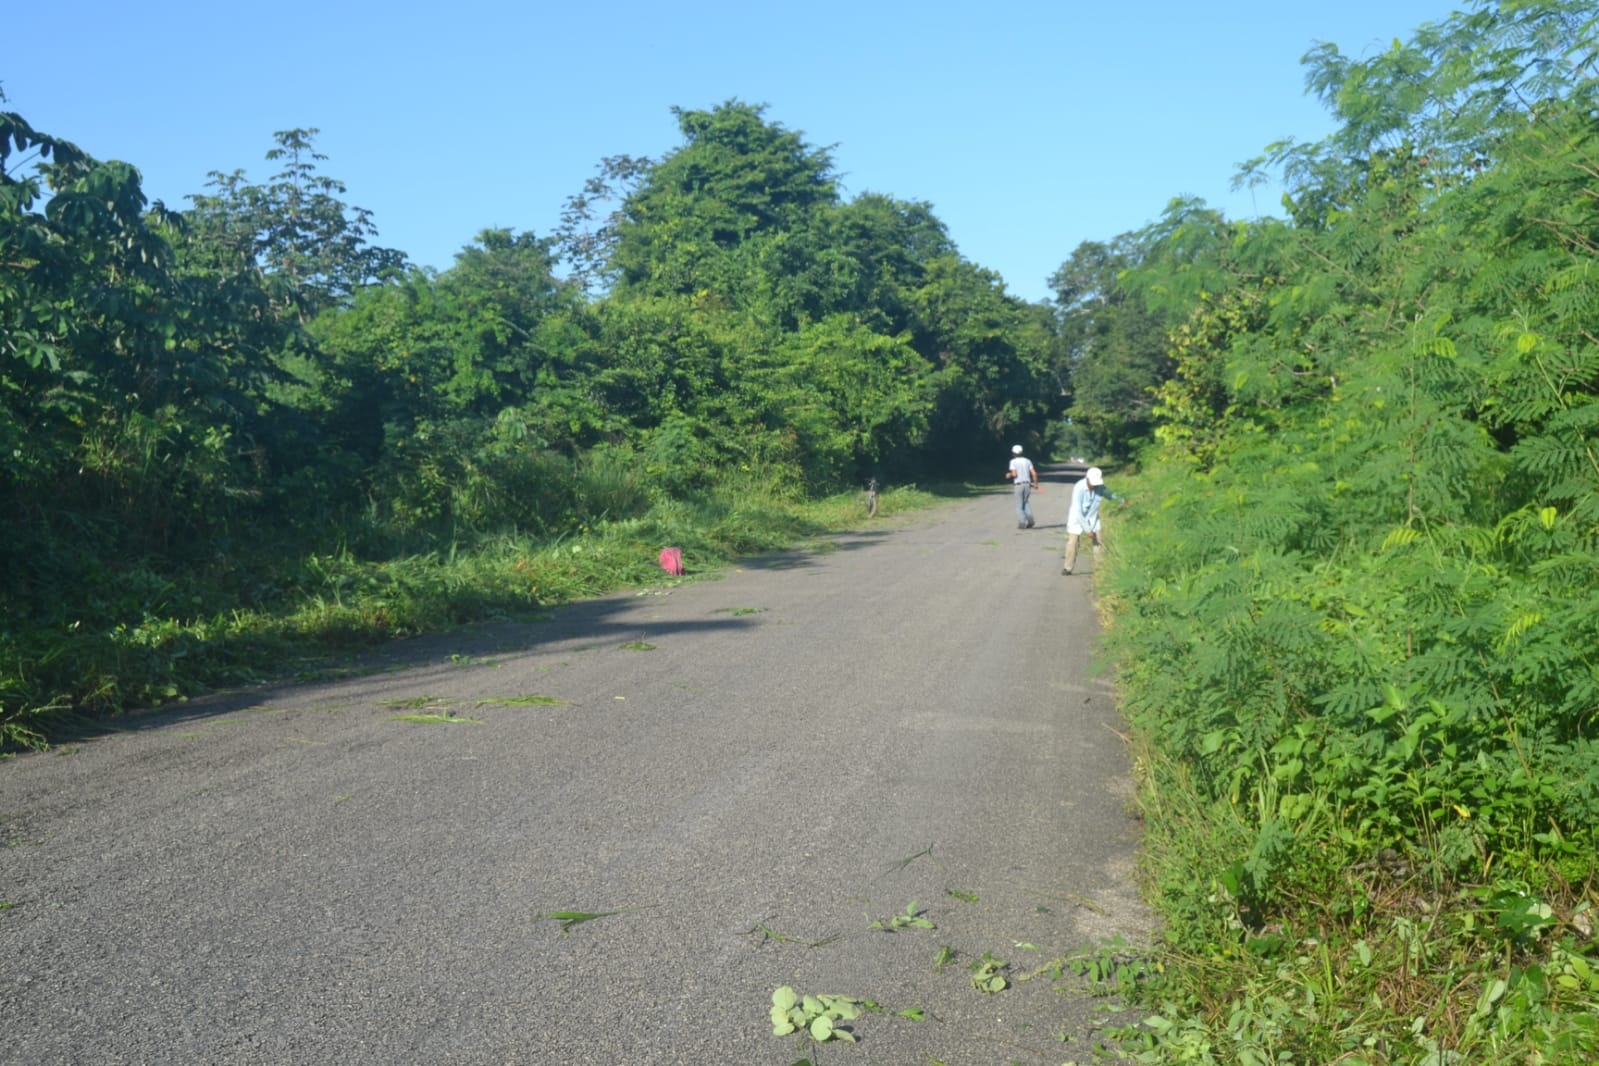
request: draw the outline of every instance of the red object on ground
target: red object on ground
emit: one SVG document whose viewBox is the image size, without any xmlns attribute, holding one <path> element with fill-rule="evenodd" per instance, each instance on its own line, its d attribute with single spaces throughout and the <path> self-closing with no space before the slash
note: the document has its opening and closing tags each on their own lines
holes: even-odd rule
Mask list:
<svg viewBox="0 0 1599 1066">
<path fill-rule="evenodd" d="M 666 547 L 660 553 L 658 559 L 660 566 L 669 574 L 675 576 L 682 576 L 684 572 L 682 561 L 682 553 L 680 549 L 673 547 Z"/>
</svg>

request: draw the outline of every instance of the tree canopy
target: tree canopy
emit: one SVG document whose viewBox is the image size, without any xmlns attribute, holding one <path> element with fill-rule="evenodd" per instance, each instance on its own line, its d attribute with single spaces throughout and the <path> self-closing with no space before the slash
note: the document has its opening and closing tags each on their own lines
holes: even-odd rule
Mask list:
<svg viewBox="0 0 1599 1066">
<path fill-rule="evenodd" d="M 221 170 L 184 211 L 147 203 L 132 164 L 100 161 L 10 112 L 0 115 L 0 336 L 0 440 L 13 459 L 4 481 L 6 608 L 19 617 L 60 618 L 79 609 L 54 591 L 89 585 L 113 557 L 168 575 L 271 528 L 257 547 L 304 550 L 378 521 L 399 540 L 508 526 L 556 529 L 564 519 L 515 502 L 541 493 L 507 488 L 545 468 L 543 456 L 610 454 L 637 462 L 661 494 L 691 492 L 730 471 L 751 471 L 788 491 L 830 491 L 885 472 L 902 479 L 952 475 L 1018 436 L 1041 434 L 1056 409 L 1048 315 L 1007 295 L 1000 278 L 963 260 L 930 206 L 873 193 L 845 202 L 835 184 L 830 152 L 766 117 L 764 108 L 732 100 L 708 110 L 673 110 L 683 142 L 659 160 L 613 155 L 573 201 L 557 234 L 485 230 L 442 273 L 409 268 L 402 252 L 379 246 L 372 214 L 346 202 L 310 127 L 276 132 L 265 158 L 277 168 L 265 185 Z M 108 621 L 127 607 L 107 600 Z"/>
</svg>

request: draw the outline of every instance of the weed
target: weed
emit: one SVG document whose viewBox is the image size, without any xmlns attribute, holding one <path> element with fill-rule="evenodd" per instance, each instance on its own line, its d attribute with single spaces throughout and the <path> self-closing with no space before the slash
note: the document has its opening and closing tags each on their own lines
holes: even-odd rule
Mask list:
<svg viewBox="0 0 1599 1066">
<path fill-rule="evenodd" d="M 907 928 L 917 928 L 931 930 L 937 928 L 935 924 L 925 916 L 925 911 L 919 909 L 918 901 L 913 899 L 907 905 L 903 912 L 895 914 L 886 919 L 872 920 L 867 928 L 892 932 Z"/>
<path fill-rule="evenodd" d="M 389 720 L 419 724 L 483 724 L 480 720 L 456 716 L 453 712 L 447 711 L 442 713 L 421 713 L 391 716 Z"/>
<path fill-rule="evenodd" d="M 633 641 L 621 645 L 622 650 L 639 651 L 644 651 L 655 650 L 656 646 L 651 643 L 640 641 Z"/>
<path fill-rule="evenodd" d="M 819 1044 L 837 1040 L 854 1043 L 856 1039 L 852 1031 L 844 1023 L 856 1020 L 865 1009 L 863 1000 L 848 996 L 820 994 L 800 996 L 791 986 L 782 986 L 773 992 L 770 1013 L 774 1036 L 784 1036 L 799 1033 L 802 1041 L 806 1038 Z"/>
<path fill-rule="evenodd" d="M 1154 965 L 1147 955 L 1133 950 L 1122 937 L 1116 936 L 1087 953 L 1064 960 L 1064 970 L 1086 979 L 1099 989 L 1130 997 L 1136 994 L 1139 985 L 1151 975 Z"/>
<path fill-rule="evenodd" d="M 774 1036 L 795 1036 L 800 1047 L 821 1045 L 835 1041 L 854 1043 L 856 1038 L 851 1028 L 843 1023 L 855 1021 L 866 1013 L 880 1015 L 888 1014 L 917 1023 L 926 1021 L 926 1012 L 921 1008 L 914 1007 L 891 1011 L 872 999 L 839 995 L 817 994 L 800 995 L 790 986 L 782 986 L 774 991 L 769 1014 Z M 814 1060 L 806 1057 L 791 1066 L 814 1066 Z"/>
<path fill-rule="evenodd" d="M 561 911 L 547 913 L 541 916 L 561 923 L 560 932 L 567 935 L 576 926 L 600 919 L 626 914 L 633 913 L 641 909 L 635 907 L 603 912 Z"/>
<path fill-rule="evenodd" d="M 487 698 L 478 700 L 476 705 L 483 706 L 487 705 L 508 706 L 560 706 L 569 705 L 570 701 L 554 697 L 541 695 L 524 695 L 511 697 Z"/>
<path fill-rule="evenodd" d="M 889 873 L 902 871 L 920 859 L 933 857 L 934 844 L 930 843 L 927 847 L 913 854 L 889 863 L 885 872 Z"/>
<path fill-rule="evenodd" d="M 1078 907 L 1092 911 L 1097 914 L 1104 915 L 1109 914 L 1105 907 L 1088 897 L 1080 894 L 1070 893 L 1063 896 L 1064 900 Z"/>
<path fill-rule="evenodd" d="M 443 697 L 424 695 L 402 699 L 380 701 L 378 705 L 384 707 L 392 709 L 420 709 L 433 706 L 444 706 L 447 702 Z"/>
<path fill-rule="evenodd" d="M 798 937 L 777 932 L 763 922 L 756 922 L 752 928 L 739 935 L 748 936 L 760 936 L 757 947 L 769 942 L 797 944 L 806 948 L 817 948 L 836 942 L 842 938 L 842 934 L 834 934 L 819 938 Z"/>
<path fill-rule="evenodd" d="M 971 984 L 974 989 L 987 994 L 993 994 L 1005 990 L 1010 984 L 1004 972 L 1009 968 L 1009 963 L 985 951 L 981 958 L 973 961 L 968 967 L 972 974 Z"/>
</svg>

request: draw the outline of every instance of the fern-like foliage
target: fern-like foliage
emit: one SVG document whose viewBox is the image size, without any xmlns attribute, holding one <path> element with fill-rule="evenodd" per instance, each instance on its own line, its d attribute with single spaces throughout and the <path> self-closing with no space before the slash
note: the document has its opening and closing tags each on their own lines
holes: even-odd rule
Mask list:
<svg viewBox="0 0 1599 1066">
<path fill-rule="evenodd" d="M 1189 376 L 1164 394 L 1176 431 L 1142 487 L 1162 505 L 1133 512 L 1115 577 L 1121 612 L 1115 629 L 1133 718 L 1218 801 L 1319 788 L 1342 810 L 1348 840 L 1428 848 L 1448 838 L 1451 864 L 1470 854 L 1537 862 L 1528 827 L 1556 825 L 1548 855 L 1567 861 L 1572 839 L 1598 845 L 1599 808 L 1590 784 L 1562 785 L 1576 752 L 1587 750 L 1599 702 L 1599 402 L 1599 199 L 1591 194 L 1599 148 L 1586 81 L 1509 122 L 1495 108 L 1516 110 L 1516 92 L 1491 89 L 1538 79 L 1513 59 L 1545 54 L 1556 30 L 1586 41 L 1599 31 L 1558 24 L 1537 4 L 1482 16 L 1477 53 L 1462 52 L 1469 35 L 1435 37 L 1418 48 L 1476 72 L 1439 90 L 1458 111 L 1414 100 L 1391 113 L 1366 112 L 1343 134 L 1365 145 L 1360 171 L 1310 164 L 1297 177 L 1335 183 L 1318 191 L 1301 184 L 1299 225 L 1252 250 L 1217 249 L 1237 287 L 1197 309 L 1177 343 Z M 1487 141 L 1449 123 L 1469 112 L 1498 131 Z M 1323 55 L 1328 88 L 1356 75 L 1357 67 Z M 1459 135 L 1456 157 L 1414 137 Z M 1367 64 L 1366 77 L 1397 57 Z"/>
<path fill-rule="evenodd" d="M 1228 327 L 1193 332 L 1214 349 L 1192 355 L 1193 376 L 1167 392 L 1175 427 L 1132 489 L 1159 504 L 1135 508 L 1117 531 L 1110 638 L 1134 729 L 1164 758 L 1161 783 L 1193 792 L 1222 853 L 1193 851 L 1198 867 L 1162 884 L 1197 914 L 1226 900 L 1245 928 L 1313 928 L 1330 918 L 1304 901 L 1326 899 L 1329 869 L 1346 874 L 1383 849 L 1406 857 L 1413 880 L 1464 900 L 1482 881 L 1549 888 L 1593 884 L 1599 876 L 1599 229 L 1598 20 L 1579 3 L 1480 4 L 1374 59 L 1355 62 L 1326 47 L 1309 56 L 1311 88 L 1334 106 L 1345 126 L 1322 146 L 1282 146 L 1293 226 L 1255 247 L 1217 248 L 1218 272 L 1235 285 L 1187 321 Z M 1353 926 L 1371 900 L 1358 891 L 1346 917 Z M 1347 1049 L 1325 1049 L 1307 1060 L 1332 1061 Z M 1409 1058 L 1452 1056 L 1435 1045 Z"/>
</svg>

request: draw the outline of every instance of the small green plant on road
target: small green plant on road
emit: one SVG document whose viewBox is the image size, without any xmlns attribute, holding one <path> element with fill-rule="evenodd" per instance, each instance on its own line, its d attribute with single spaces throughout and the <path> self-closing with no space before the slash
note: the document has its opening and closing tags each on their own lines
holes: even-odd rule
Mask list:
<svg viewBox="0 0 1599 1066">
<path fill-rule="evenodd" d="M 782 933 L 772 928 L 763 921 L 759 921 L 741 935 L 761 938 L 755 942 L 757 947 L 763 946 L 769 942 L 788 944 L 797 944 L 807 948 L 815 948 L 825 946 L 842 938 L 843 934 L 833 934 L 818 938 L 808 938 Z"/>
<path fill-rule="evenodd" d="M 826 994 L 801 996 L 791 986 L 782 986 L 773 992 L 770 1014 L 775 1037 L 799 1034 L 802 1047 L 806 1038 L 818 1044 L 836 1040 L 854 1043 L 856 1038 L 843 1023 L 853 1021 L 866 1009 L 865 1001 L 854 997 Z"/>
<path fill-rule="evenodd" d="M 560 922 L 560 931 L 564 934 L 570 933 L 576 926 L 599 919 L 631 913 L 641 908 L 626 908 L 617 910 L 602 912 L 564 911 L 550 912 L 541 916 L 545 918 Z"/>
<path fill-rule="evenodd" d="M 837 1041 L 856 1043 L 855 1033 L 844 1023 L 854 1021 L 864 1013 L 885 1014 L 890 1012 L 875 1000 L 841 995 L 815 994 L 800 995 L 790 986 L 782 986 L 774 991 L 770 1011 L 774 1037 L 795 1036 L 801 1048 Z M 891 1012 L 894 1016 L 916 1022 L 926 1021 L 924 1009 L 912 1007 Z M 804 1057 L 791 1066 L 815 1066 L 816 1059 Z"/>
<path fill-rule="evenodd" d="M 978 991 L 989 994 L 997 993 L 1007 988 L 1010 983 L 1004 972 L 1009 966 L 1008 962 L 985 951 L 981 958 L 971 963 L 968 968 L 972 971 L 971 985 Z"/>
<path fill-rule="evenodd" d="M 1136 951 L 1121 936 L 1115 936 L 1090 952 L 1067 959 L 1064 964 L 1067 971 L 1092 983 L 1100 993 L 1130 996 L 1135 993 L 1139 984 L 1148 977 L 1152 965 L 1149 959 Z"/>
<path fill-rule="evenodd" d="M 401 699 L 382 701 L 380 706 L 396 709 L 403 709 L 420 710 L 430 707 L 446 707 L 446 701 L 443 697 L 427 695 L 418 696 Z"/>
<path fill-rule="evenodd" d="M 931 930 L 937 928 L 936 924 L 925 916 L 925 910 L 919 908 L 919 901 L 913 899 L 906 906 L 903 912 L 895 914 L 885 919 L 877 919 L 870 922 L 869 929 L 893 932 L 908 928 L 917 928 Z"/>
<path fill-rule="evenodd" d="M 420 713 L 392 716 L 389 720 L 417 724 L 482 724 L 481 720 L 457 716 L 453 711 L 446 710 L 441 713 Z"/>
<path fill-rule="evenodd" d="M 919 860 L 925 858 L 934 859 L 934 844 L 930 843 L 926 847 L 915 853 L 889 863 L 885 873 L 895 873 L 900 872 Z"/>
</svg>

